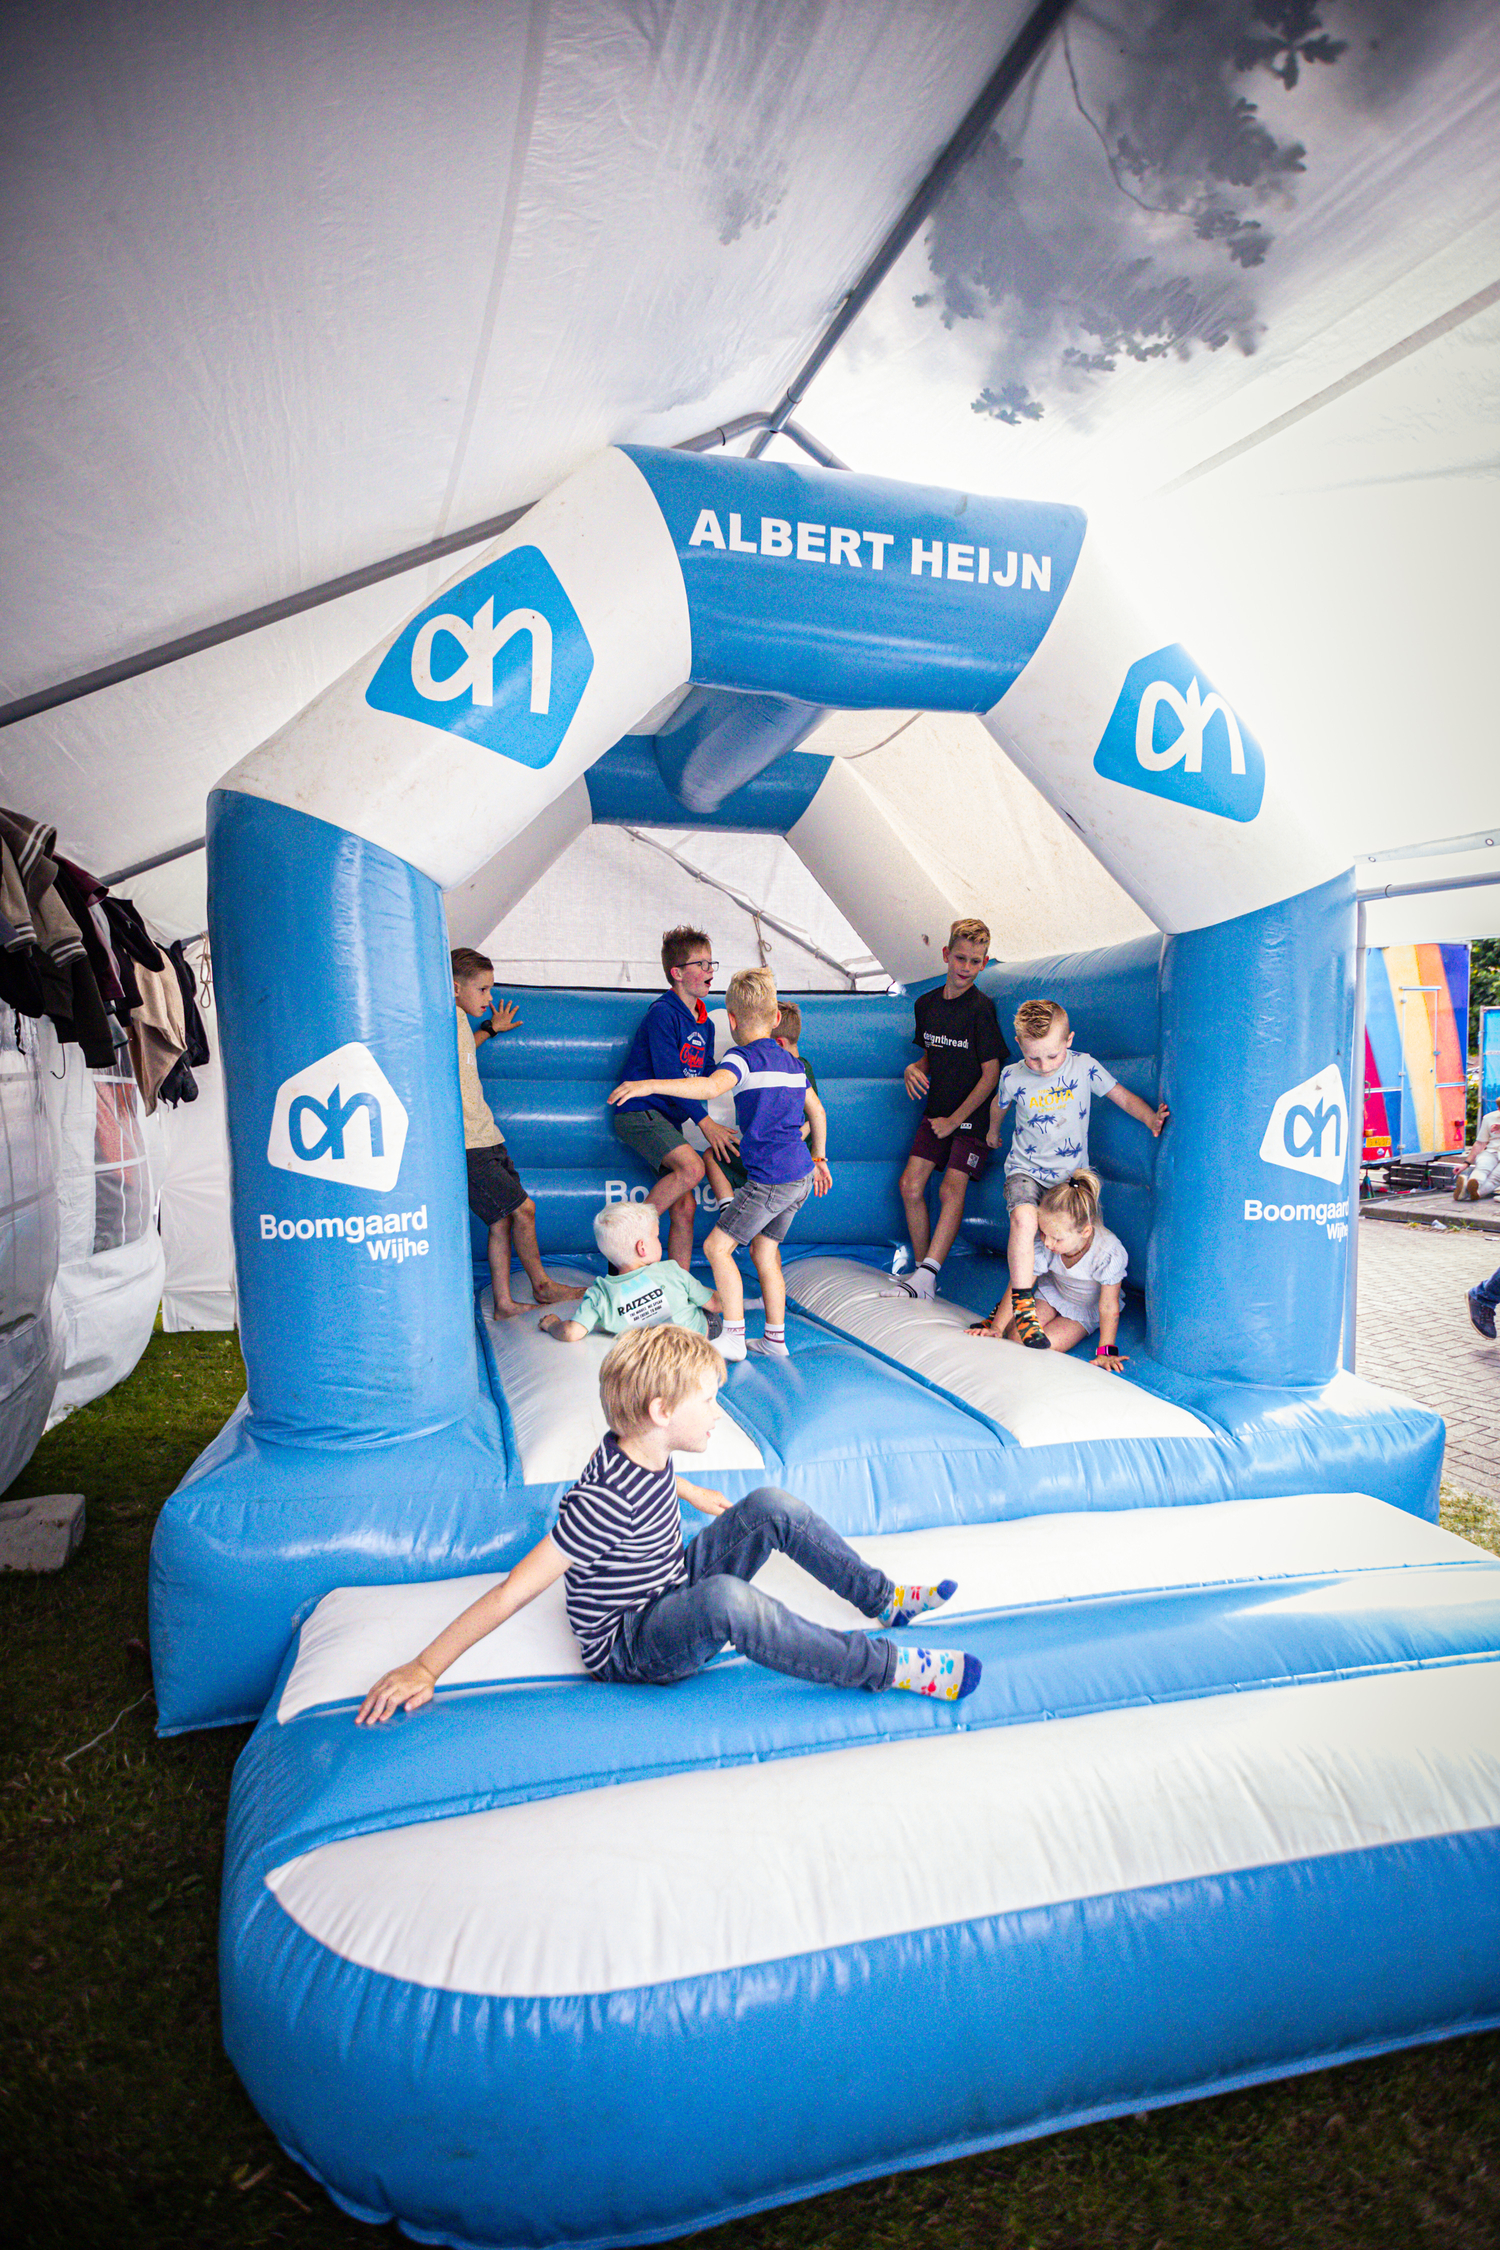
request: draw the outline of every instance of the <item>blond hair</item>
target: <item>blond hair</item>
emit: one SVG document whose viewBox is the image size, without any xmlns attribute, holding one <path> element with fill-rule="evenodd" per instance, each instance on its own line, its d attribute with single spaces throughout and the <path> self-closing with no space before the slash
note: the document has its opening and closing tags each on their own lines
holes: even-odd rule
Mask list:
<svg viewBox="0 0 1500 2250">
<path fill-rule="evenodd" d="M 990 943 L 990 930 L 982 920 L 972 917 L 955 919 L 950 929 L 947 945 L 949 949 L 957 942 L 968 942 L 982 947 L 987 955 Z"/>
<path fill-rule="evenodd" d="M 1045 1189 L 1038 1201 L 1039 1212 L 1062 1219 L 1074 1233 L 1081 1233 L 1100 1224 L 1101 1181 L 1099 1175 L 1088 1169 L 1079 1169 L 1063 1180 Z"/>
<path fill-rule="evenodd" d="M 599 1377 L 601 1401 L 609 1428 L 627 1435 L 649 1424 L 651 1401 L 658 1400 L 668 1414 L 690 1397 L 702 1375 L 711 1375 L 716 1385 L 724 1378 L 724 1363 L 706 1339 L 677 1325 L 630 1329 L 616 1339 L 601 1361 Z"/>
<path fill-rule="evenodd" d="M 738 971 L 731 977 L 726 994 L 726 1009 L 735 1018 L 739 1035 L 752 1037 L 767 1035 L 776 1025 L 779 1005 L 774 976 L 768 968 L 760 967 Z"/>
<path fill-rule="evenodd" d="M 1014 1029 L 1018 1039 L 1043 1040 L 1057 1025 L 1063 1032 L 1071 1029 L 1067 1009 L 1059 1002 L 1047 999 L 1033 999 L 1025 1002 L 1017 1009 L 1014 1019 Z"/>
<path fill-rule="evenodd" d="M 619 1265 L 632 1254 L 642 1229 L 648 1208 L 644 1203 L 618 1201 L 604 1206 L 594 1217 L 593 1230 L 597 1248 L 612 1264 Z M 660 1227 L 655 1210 L 650 1208 L 650 1219 Z"/>
<path fill-rule="evenodd" d="M 780 1016 L 776 1036 L 788 1040 L 795 1045 L 800 1039 L 802 1024 L 801 1011 L 795 1002 L 782 1000 L 780 1004 Z"/>
</svg>

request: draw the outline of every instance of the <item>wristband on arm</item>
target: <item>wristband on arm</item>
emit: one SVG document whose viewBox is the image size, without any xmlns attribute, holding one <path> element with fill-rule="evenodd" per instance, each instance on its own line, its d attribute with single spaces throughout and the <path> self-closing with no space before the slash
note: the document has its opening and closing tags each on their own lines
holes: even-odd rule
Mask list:
<svg viewBox="0 0 1500 2250">
<path fill-rule="evenodd" d="M 1122 1356 L 1114 1344 L 1101 1344 L 1096 1350 L 1095 1359 L 1110 1358 L 1118 1358 Z"/>
</svg>

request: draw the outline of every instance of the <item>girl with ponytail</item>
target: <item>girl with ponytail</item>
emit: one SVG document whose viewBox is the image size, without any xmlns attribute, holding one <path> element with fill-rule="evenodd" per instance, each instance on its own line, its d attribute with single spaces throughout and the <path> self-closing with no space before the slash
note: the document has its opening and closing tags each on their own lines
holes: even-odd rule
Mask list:
<svg viewBox="0 0 1500 2250">
<path fill-rule="evenodd" d="M 1100 1212 L 1100 1179 L 1093 1171 L 1081 1168 L 1043 1192 L 1039 1200 L 1035 1258 L 1036 1320 L 1050 1349 L 1067 1352 L 1097 1329 L 1100 1338 L 1094 1364 L 1104 1372 L 1121 1373 L 1126 1363 L 1116 1345 L 1127 1254 L 1121 1241 L 1103 1224 Z M 986 1321 L 974 1324 L 969 1334 L 1020 1342 L 1010 1289 Z"/>
</svg>

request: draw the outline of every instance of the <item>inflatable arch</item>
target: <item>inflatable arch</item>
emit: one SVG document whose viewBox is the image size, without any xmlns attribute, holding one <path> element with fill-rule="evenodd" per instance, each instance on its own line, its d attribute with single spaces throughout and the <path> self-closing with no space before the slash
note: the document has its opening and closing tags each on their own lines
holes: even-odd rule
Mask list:
<svg viewBox="0 0 1500 2250">
<path fill-rule="evenodd" d="M 225 2038 L 253 2096 L 286 2145 L 349 2209 L 458 2244 L 645 2240 L 935 2155 L 1497 2020 L 1499 1568 L 1434 1527 L 1442 1424 L 1340 1369 L 1348 1207 L 1353 878 L 1303 822 L 1288 778 L 1070 507 L 992 500 L 768 463 L 621 447 L 584 466 L 369 658 L 224 779 L 209 808 L 211 919 L 226 1068 L 247 1402 L 164 1511 L 153 1555 L 153 1652 L 164 1728 L 263 1715 L 237 1773 L 224 1899 Z M 910 1002 L 862 996 L 812 1001 L 804 1030 L 837 1130 L 835 1190 L 798 1220 L 790 1363 L 734 1369 L 712 1474 L 725 1492 L 788 1482 L 899 1575 L 950 1569 L 986 1682 L 958 1725 L 905 1698 L 828 1697 L 738 1666 L 653 1698 L 599 1693 L 546 1604 L 464 1660 L 432 1710 L 373 1739 L 349 1723 L 362 1688 L 538 1537 L 599 1429 L 593 1345 L 568 1352 L 475 1320 L 443 904 L 518 895 L 591 818 L 768 828 L 785 835 L 890 968 L 911 981 L 935 972 L 946 906 L 850 768 L 799 746 L 829 706 L 974 711 L 1157 924 L 1159 940 L 985 972 L 1003 1013 L 1040 988 L 1067 1001 L 1083 1045 L 1173 1111 L 1160 1147 L 1096 1121 L 1109 1216 L 1132 1253 L 1132 1381 L 1104 1384 L 1077 1360 L 969 1346 L 962 1306 L 886 1298 Z M 548 992 L 482 1058 L 555 1254 L 584 1253 L 598 1201 L 642 1183 L 601 1112 L 639 999 Z M 978 1303 L 998 1293 L 1004 1207 L 982 1194 L 945 1287 Z M 741 2124 L 731 2144 L 715 2094 L 732 2080 Z M 787 2102 L 802 2067 L 821 2098 Z"/>
</svg>

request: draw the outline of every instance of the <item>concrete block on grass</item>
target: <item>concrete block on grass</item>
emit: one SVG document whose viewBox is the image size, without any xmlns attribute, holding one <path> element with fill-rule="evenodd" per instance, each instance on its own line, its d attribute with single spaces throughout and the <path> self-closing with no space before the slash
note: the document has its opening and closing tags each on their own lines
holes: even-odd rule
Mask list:
<svg viewBox="0 0 1500 2250">
<path fill-rule="evenodd" d="M 82 1494 L 62 1494 L 0 1502 L 0 1570 L 39 1572 L 61 1569 L 82 1539 L 85 1526 L 85 1500 Z"/>
</svg>

